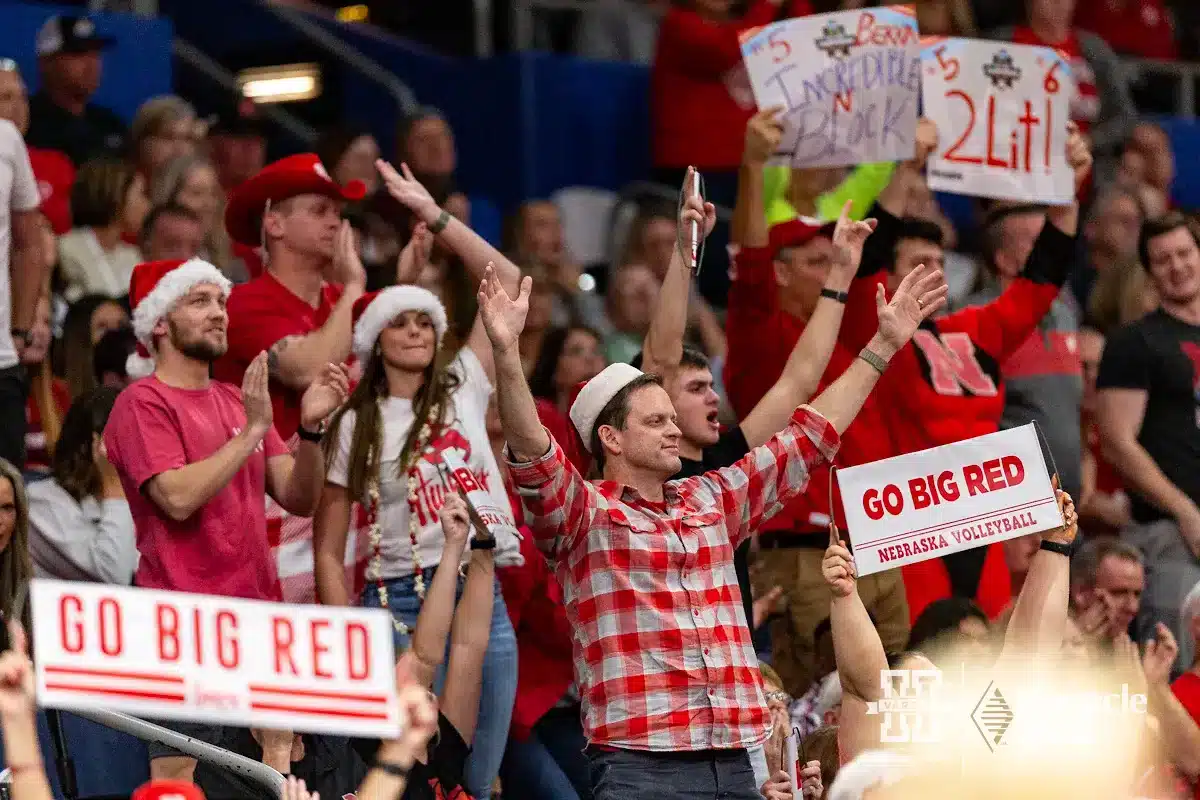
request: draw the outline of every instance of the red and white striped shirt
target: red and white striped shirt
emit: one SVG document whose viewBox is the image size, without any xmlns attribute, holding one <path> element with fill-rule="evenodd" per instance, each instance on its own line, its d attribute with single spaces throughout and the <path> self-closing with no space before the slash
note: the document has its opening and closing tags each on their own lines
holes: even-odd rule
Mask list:
<svg viewBox="0 0 1200 800">
<path fill-rule="evenodd" d="M 796 410 L 788 427 L 730 467 L 665 484 L 663 504 L 646 500 L 629 487 L 608 481 L 586 482 L 552 438 L 549 453 L 530 463 L 509 463 L 530 515 L 527 519 L 538 538 L 561 538 L 558 575 L 573 633 L 574 668 L 584 710 L 584 731 L 592 744 L 639 750 L 674 751 L 743 748 L 764 742 L 769 730 L 760 674 L 744 613 L 733 562 L 734 549 L 790 500 L 805 490 L 811 470 L 833 459 L 840 440 L 830 423 L 806 405 Z"/>
</svg>

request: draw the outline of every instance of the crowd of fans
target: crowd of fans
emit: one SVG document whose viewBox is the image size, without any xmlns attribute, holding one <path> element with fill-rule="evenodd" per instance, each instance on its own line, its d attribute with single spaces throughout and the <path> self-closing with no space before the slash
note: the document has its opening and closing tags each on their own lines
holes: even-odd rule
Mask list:
<svg viewBox="0 0 1200 800">
<path fill-rule="evenodd" d="M 51 17 L 36 39 L 40 92 L 30 99 L 14 61 L 0 60 L 0 318 L 0 506 L 0 610 L 11 616 L 24 583 L 37 576 L 290 602 L 383 607 L 392 612 L 402 700 L 413 722 L 400 742 L 372 742 L 164 721 L 164 726 L 305 777 L 327 794 L 391 797 L 609 798 L 649 768 L 620 754 L 660 750 L 746 751 L 747 763 L 714 761 L 714 775 L 752 782 L 763 798 L 854 797 L 913 778 L 913 762 L 878 749 L 879 670 L 1012 655 L 1016 640 L 1042 637 L 1044 659 L 1118 666 L 1145 688 L 1154 720 L 1139 751 L 1137 797 L 1200 797 L 1200 231 L 1172 196 L 1176 166 L 1168 135 L 1136 110 L 1155 85 L 1129 84 L 1116 54 L 1172 59 L 1189 39 L 1163 0 L 1030 0 L 1021 19 L 1013 2 L 918 1 L 921 32 L 994 37 L 1066 50 L 1078 83 L 1068 161 L 1077 172 L 1078 204 L 1055 208 L 982 201 L 953 223 L 923 179 L 939 131 L 922 119 L 914 161 L 825 171 L 768 167 L 782 123 L 748 100 L 737 32 L 775 19 L 829 9 L 808 0 L 597 1 L 579 31 L 583 55 L 653 63 L 655 178 L 687 194 L 698 167 L 710 201 L 735 210 L 728 224 L 704 201 L 641 203 L 610 264 L 581 264 L 571 253 L 557 206 L 532 198 L 513 213 L 495 243 L 472 230 L 470 197 L 459 187 L 453 130 L 434 108 L 403 122 L 393 159 L 365 129 L 328 130 L 312 152 L 266 164 L 266 134 L 250 103 L 206 121 L 180 96 L 147 99 L 129 126 L 93 102 L 108 44 L 86 17 Z M 1037 421 L 1062 492 L 1063 528 L 859 578 L 835 527 L 846 530 L 826 454 L 838 442 L 837 465 L 852 466 Z M 651 539 L 661 520 L 630 513 L 671 478 L 653 513 L 685 509 L 677 527 L 717 553 L 712 531 L 729 525 L 699 604 L 671 611 L 710 633 L 729 677 L 710 686 L 735 713 L 713 714 L 693 697 L 655 718 L 648 688 L 596 686 L 591 661 L 627 617 L 599 613 L 615 590 L 585 572 L 607 568 L 634 594 L 660 590 L 619 573 L 637 559 L 675 564 Z M 30 665 L 17 629 L 0 664 L 0 722 L 16 800 L 49 797 L 35 741 Z M 769 450 L 804 478 L 774 495 L 711 492 L 692 479 Z M 622 473 L 647 455 L 623 438 L 634 397 L 655 387 L 669 402 L 649 416 L 673 429 L 673 462 Z M 158 791 L 198 782 L 214 800 L 253 791 L 157 744 L 149 754 Z M 460 460 L 508 518 L 488 535 L 476 530 L 441 468 Z M 781 742 L 795 728 L 804 744 L 799 787 L 782 770 Z M 708 237 L 699 281 L 686 263 L 693 223 Z M 322 780 L 319 753 L 347 767 Z M 308 788 L 291 782 L 288 800 L 308 800 Z M 619 481 L 580 488 L 589 473 Z M 652 780 L 639 791 L 684 791 Z M 903 336 L 905 302 L 917 309 Z"/>
</svg>

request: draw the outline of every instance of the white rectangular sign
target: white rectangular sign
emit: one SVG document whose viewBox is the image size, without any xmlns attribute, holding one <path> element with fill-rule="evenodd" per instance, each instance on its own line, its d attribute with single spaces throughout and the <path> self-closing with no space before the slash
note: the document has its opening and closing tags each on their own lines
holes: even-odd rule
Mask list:
<svg viewBox="0 0 1200 800">
<path fill-rule="evenodd" d="M 1072 201 L 1075 194 L 1074 178 L 1065 156 L 1070 99 L 1075 91 L 1068 63 L 1052 48 L 959 38 L 933 38 L 926 41 L 922 53 L 924 115 L 936 123 L 939 135 L 938 148 L 928 165 L 928 183 L 932 190 L 1000 199 L 1061 205 Z"/>
<path fill-rule="evenodd" d="M 894 6 L 793 18 L 742 33 L 742 53 L 758 108 L 782 106 L 785 131 L 773 163 L 803 168 L 847 166 L 862 163 L 904 160 L 913 158 L 920 83 L 920 39 L 912 6 Z"/>
<path fill-rule="evenodd" d="M 1034 426 L 1032 424 L 838 471 L 836 476 L 841 492 L 858 575 L 869 574 L 1059 527 L 1062 520 Z"/>
<path fill-rule="evenodd" d="M 390 738 L 398 735 L 402 722 L 395 689 L 392 621 L 385 610 L 284 604 L 86 583 L 34 580 L 31 591 L 38 703 L 51 708 L 121 711 L 138 717 L 172 719 L 281 730 Z"/>
</svg>

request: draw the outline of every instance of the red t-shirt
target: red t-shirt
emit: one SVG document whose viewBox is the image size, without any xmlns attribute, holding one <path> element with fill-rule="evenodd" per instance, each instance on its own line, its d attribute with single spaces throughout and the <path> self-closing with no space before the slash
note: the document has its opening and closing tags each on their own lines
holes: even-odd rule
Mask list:
<svg viewBox="0 0 1200 800">
<path fill-rule="evenodd" d="M 1078 4 L 1075 21 L 1077 27 L 1094 33 L 1104 40 L 1118 53 L 1152 59 L 1173 60 L 1178 57 L 1178 48 L 1170 15 L 1163 0 L 1118 0 L 1116 8 L 1112 0 L 1092 0 Z"/>
<path fill-rule="evenodd" d="M 267 538 L 265 514 L 266 460 L 289 452 L 274 428 L 229 482 L 187 520 L 178 523 L 163 513 L 142 488 L 154 476 L 210 458 L 247 424 L 239 388 L 215 381 L 198 390 L 169 387 L 154 375 L 131 384 L 118 395 L 104 433 L 109 458 L 118 471 L 135 525 L 140 561 L 133 582 L 141 587 L 264 600 L 280 600 L 276 569 Z"/>
<path fill-rule="evenodd" d="M 269 271 L 246 283 L 234 287 L 227 302 L 228 324 L 228 351 L 214 366 L 214 378 L 240 387 L 246 369 L 254 358 L 286 336 L 309 334 L 323 326 L 342 293 L 342 286 L 327 283 L 323 285 L 321 303 L 315 309 L 283 285 Z M 274 409 L 274 425 L 280 436 L 287 440 L 295 434 L 299 426 L 301 393 L 272 380 L 270 388 Z"/>
<path fill-rule="evenodd" d="M 743 18 L 725 23 L 708 21 L 691 9 L 672 7 L 662 21 L 651 77 L 654 165 L 658 167 L 683 167 L 692 164 L 699 169 L 735 170 L 741 162 L 746 125 L 755 110 L 753 95 L 743 63 L 739 35 L 742 31 L 768 24 L 776 19 L 779 9 L 767 0 L 754 0 Z M 808 0 L 792 0 L 788 6 L 788 17 L 804 16 L 812 12 Z"/>
<path fill-rule="evenodd" d="M 27 424 L 25 438 L 26 456 L 25 469 L 31 471 L 48 471 L 51 466 L 46 437 L 42 427 L 41 413 L 32 390 L 27 401 Z M 64 380 L 55 378 L 51 385 L 53 400 L 61 419 L 70 408 L 71 400 L 69 389 Z"/>
<path fill-rule="evenodd" d="M 56 235 L 66 234 L 72 227 L 70 201 L 70 197 L 76 174 L 76 168 L 65 154 L 55 150 L 30 147 L 28 153 L 41 198 L 40 208 L 49 220 Z"/>
<path fill-rule="evenodd" d="M 1101 99 L 1096 80 L 1095 72 L 1089 62 L 1084 58 L 1077 34 L 1073 31 L 1065 41 L 1054 44 L 1045 41 L 1027 26 L 1019 26 L 1014 30 L 1013 43 L 1051 47 L 1056 49 L 1069 64 L 1076 87 L 1076 93 L 1070 103 L 1070 117 L 1078 126 L 1081 132 L 1086 134 L 1099 118 L 1101 106 Z"/>
</svg>

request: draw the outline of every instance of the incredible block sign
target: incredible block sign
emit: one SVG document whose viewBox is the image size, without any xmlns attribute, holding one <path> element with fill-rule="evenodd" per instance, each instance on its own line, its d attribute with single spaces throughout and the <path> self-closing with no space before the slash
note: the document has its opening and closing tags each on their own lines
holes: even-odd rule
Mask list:
<svg viewBox="0 0 1200 800">
<path fill-rule="evenodd" d="M 793 18 L 742 33 L 741 40 L 743 55 L 758 108 L 782 106 L 785 130 L 780 149 L 771 163 L 805 168 L 846 166 L 867 162 L 906 160 L 913 158 L 920 76 L 920 46 L 914 10 L 907 5 Z"/>
<path fill-rule="evenodd" d="M 74 582 L 34 580 L 31 589 L 38 703 L 63 710 L 119 710 L 134 716 L 319 733 L 391 738 L 399 734 L 402 722 L 395 685 L 392 622 L 384 610 L 282 604 Z"/>
<path fill-rule="evenodd" d="M 861 576 L 1058 527 L 1063 523 L 1033 424 L 838 471 L 836 475 L 840 487 L 857 571 Z"/>
<path fill-rule="evenodd" d="M 1064 204 L 1071 202 L 1075 194 L 1074 178 L 1065 156 L 1070 97 L 1075 93 L 1067 62 L 1051 48 L 957 38 L 927 40 L 922 54 L 924 115 L 936 123 L 939 133 L 938 149 L 928 166 L 928 183 L 932 190 L 1025 202 Z"/>
</svg>

